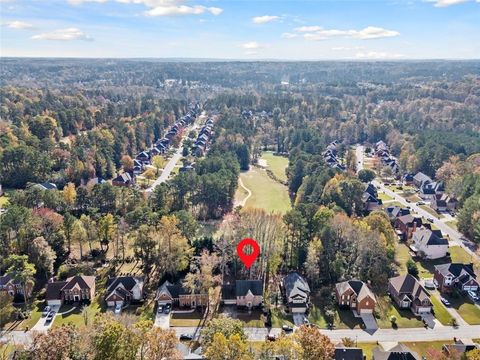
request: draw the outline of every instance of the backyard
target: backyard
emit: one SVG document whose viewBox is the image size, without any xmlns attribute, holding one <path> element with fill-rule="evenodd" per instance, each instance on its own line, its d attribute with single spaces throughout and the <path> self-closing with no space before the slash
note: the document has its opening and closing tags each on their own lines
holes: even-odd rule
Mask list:
<svg viewBox="0 0 480 360">
<path fill-rule="evenodd" d="M 292 208 L 291 206 L 287 187 L 270 178 L 264 170 L 252 166 L 249 171 L 240 173 L 240 177 L 245 187 L 249 189 L 252 194 L 246 201 L 245 208 L 261 208 L 269 212 L 274 212 L 285 213 Z M 235 196 L 236 202 L 242 202 L 245 198 L 245 191 L 243 190 L 238 190 Z"/>
</svg>

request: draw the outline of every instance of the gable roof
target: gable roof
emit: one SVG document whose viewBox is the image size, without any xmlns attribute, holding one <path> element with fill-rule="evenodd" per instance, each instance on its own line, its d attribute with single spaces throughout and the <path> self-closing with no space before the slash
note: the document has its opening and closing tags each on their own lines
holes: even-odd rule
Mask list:
<svg viewBox="0 0 480 360">
<path fill-rule="evenodd" d="M 413 215 L 409 214 L 405 215 L 404 215 L 397 218 L 397 221 L 407 225 L 413 224 L 414 222 L 417 223 L 417 227 L 418 226 L 422 224 L 422 219 L 418 217 L 414 217 Z"/>
<path fill-rule="evenodd" d="M 70 290 L 74 288 L 77 284 L 81 289 L 90 289 L 94 287 L 95 283 L 95 277 L 93 276 L 72 276 L 74 277 L 67 278 L 66 283 L 62 290 Z"/>
<path fill-rule="evenodd" d="M 385 351 L 378 347 L 373 350 L 373 358 L 376 360 L 418 360 L 420 359 L 419 355 L 411 350 L 403 344 L 399 344 L 394 347 L 388 351 Z"/>
<path fill-rule="evenodd" d="M 419 229 L 417 229 L 413 234 L 413 241 L 416 243 L 421 244 L 425 246 L 444 245 L 448 246 L 448 240 L 442 237 L 439 237 L 437 233 L 429 229 L 423 228 Z"/>
<path fill-rule="evenodd" d="M 143 288 L 143 278 L 141 277 L 127 276 L 124 276 L 120 277 L 113 277 L 108 279 L 106 284 L 107 292 L 113 291 L 121 285 L 122 287 L 128 291 L 132 291 L 132 290 L 137 284 Z"/>
<path fill-rule="evenodd" d="M 467 274 L 474 278 L 476 278 L 476 274 L 474 273 L 473 264 L 453 263 L 447 263 L 449 264 L 445 264 L 437 265 L 435 266 L 435 270 L 442 274 L 444 276 L 452 275 L 456 278 L 457 277 Z"/>
<path fill-rule="evenodd" d="M 361 348 L 347 347 L 336 347 L 335 350 L 335 360 L 363 360 L 363 352 Z"/>
<path fill-rule="evenodd" d="M 409 274 L 405 275 L 398 276 L 389 279 L 389 282 L 393 288 L 397 291 L 398 294 L 404 294 L 412 296 L 412 301 L 417 299 L 421 301 L 429 298 L 429 294 L 418 281 L 418 280 Z"/>
<path fill-rule="evenodd" d="M 294 297 L 298 295 L 305 298 L 310 294 L 310 289 L 308 284 L 305 279 L 303 279 L 297 272 L 293 272 L 284 277 L 283 281 L 287 297 Z"/>
<path fill-rule="evenodd" d="M 235 291 L 237 297 L 240 296 L 245 296 L 249 291 L 255 296 L 262 296 L 263 294 L 263 282 L 260 280 L 236 280 Z"/>
<path fill-rule="evenodd" d="M 336 288 L 339 294 L 342 294 L 349 289 L 350 289 L 357 295 L 357 299 L 360 301 L 368 296 L 369 297 L 375 300 L 375 296 L 373 293 L 364 282 L 357 280 L 348 280 L 350 281 L 341 282 L 336 284 Z"/>
<path fill-rule="evenodd" d="M 53 190 L 57 189 L 57 188 L 56 184 L 49 182 L 43 182 L 45 183 L 36 184 L 36 186 L 41 188 L 45 190 Z"/>
<path fill-rule="evenodd" d="M 421 172 L 418 172 L 413 178 L 413 180 L 418 182 L 421 183 L 425 182 L 426 181 L 430 181 L 431 183 L 432 179 L 429 176 Z"/>
</svg>

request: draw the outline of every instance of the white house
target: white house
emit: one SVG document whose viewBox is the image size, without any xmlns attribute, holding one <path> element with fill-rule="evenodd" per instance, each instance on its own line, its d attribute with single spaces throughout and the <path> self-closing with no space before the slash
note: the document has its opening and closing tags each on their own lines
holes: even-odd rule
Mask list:
<svg viewBox="0 0 480 360">
<path fill-rule="evenodd" d="M 433 231 L 429 229 L 423 227 L 414 231 L 412 238 L 413 243 L 410 247 L 417 255 L 423 257 L 427 259 L 436 259 L 445 257 L 448 251 L 448 239 L 443 238 L 440 231 Z"/>
</svg>

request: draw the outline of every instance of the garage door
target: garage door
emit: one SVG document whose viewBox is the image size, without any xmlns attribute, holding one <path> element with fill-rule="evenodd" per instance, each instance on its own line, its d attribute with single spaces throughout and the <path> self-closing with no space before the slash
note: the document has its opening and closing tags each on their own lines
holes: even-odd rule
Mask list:
<svg viewBox="0 0 480 360">
<path fill-rule="evenodd" d="M 431 311 L 431 309 L 430 308 L 420 307 L 418 309 L 418 313 L 430 313 Z"/>
<path fill-rule="evenodd" d="M 373 313 L 373 309 L 362 309 L 361 308 L 360 313 Z"/>
</svg>

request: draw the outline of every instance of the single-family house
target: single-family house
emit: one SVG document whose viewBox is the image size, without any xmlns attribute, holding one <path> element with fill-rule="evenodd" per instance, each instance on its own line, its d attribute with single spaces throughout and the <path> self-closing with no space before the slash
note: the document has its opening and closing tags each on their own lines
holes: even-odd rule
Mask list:
<svg viewBox="0 0 480 360">
<path fill-rule="evenodd" d="M 335 352 L 334 359 L 337 360 L 364 360 L 363 351 L 361 348 L 351 347 L 337 347 L 335 348 Z"/>
<path fill-rule="evenodd" d="M 446 211 L 448 210 L 452 211 L 456 209 L 458 201 L 454 198 L 444 193 L 442 194 L 436 194 L 434 198 L 431 200 L 430 207 L 434 210 L 438 212 Z"/>
<path fill-rule="evenodd" d="M 150 164 L 150 157 L 148 153 L 149 152 L 143 151 L 137 155 L 135 159 L 141 162 L 142 162 L 142 164 L 146 165 Z"/>
<path fill-rule="evenodd" d="M 409 274 L 395 277 L 389 279 L 389 283 L 388 288 L 390 295 L 400 309 L 410 309 L 414 314 L 418 315 L 432 312 L 431 311 L 432 305 L 429 294 L 423 287 L 416 278 Z"/>
<path fill-rule="evenodd" d="M 225 305 L 235 305 L 238 307 L 243 307 L 249 309 L 261 306 L 263 302 L 263 280 L 236 280 L 234 284 L 226 284 L 222 286 L 222 300 Z"/>
<path fill-rule="evenodd" d="M 310 289 L 308 284 L 305 279 L 295 272 L 292 272 L 283 278 L 282 287 L 282 291 L 285 298 L 285 302 L 289 309 L 293 313 L 305 313 L 309 305 L 310 297 Z"/>
<path fill-rule="evenodd" d="M 407 173 L 403 175 L 402 180 L 403 184 L 406 185 L 412 185 L 414 182 L 414 175 L 409 173 Z"/>
<path fill-rule="evenodd" d="M 170 281 L 166 281 L 158 288 L 155 299 L 159 305 L 163 305 L 169 303 L 180 307 L 184 307 L 195 308 L 198 306 L 208 306 L 208 293 L 202 293 L 192 292 L 186 289 L 180 284 L 175 285 L 169 282 Z"/>
<path fill-rule="evenodd" d="M 134 175 L 127 172 L 125 172 L 120 174 L 112 180 L 112 185 L 117 186 L 131 186 L 135 184 L 135 179 Z"/>
<path fill-rule="evenodd" d="M 414 231 L 412 238 L 412 243 L 410 246 L 411 250 L 418 256 L 428 259 L 438 259 L 446 256 L 448 251 L 449 243 L 447 239 L 443 238 L 440 230 L 431 230 L 423 227 Z"/>
<path fill-rule="evenodd" d="M 476 275 L 473 268 L 473 264 L 453 263 L 435 265 L 434 279 L 440 292 L 450 292 L 454 289 L 457 289 L 461 291 L 476 291 L 479 289 L 479 285 L 476 279 Z"/>
<path fill-rule="evenodd" d="M 108 306 L 112 307 L 118 305 L 123 306 L 132 302 L 139 302 L 143 301 L 143 293 L 144 281 L 142 277 L 130 276 L 120 276 L 107 279 L 105 300 Z"/>
<path fill-rule="evenodd" d="M 373 348 L 372 357 L 373 360 L 419 360 L 422 358 L 415 352 L 414 352 L 405 345 L 399 343 L 394 347 L 387 351 L 377 347 L 374 350 Z"/>
<path fill-rule="evenodd" d="M 0 293 L 6 293 L 12 297 L 15 301 L 17 299 L 23 301 L 24 299 L 24 288 L 19 280 L 15 279 L 12 274 L 6 274 L 1 276 L 0 277 Z M 30 282 L 25 285 L 25 290 L 27 293 L 27 298 L 31 296 L 33 286 Z"/>
<path fill-rule="evenodd" d="M 401 239 L 401 240 L 405 241 L 411 238 L 416 229 L 422 227 L 422 219 L 419 217 L 415 217 L 411 214 L 407 214 L 399 217 L 395 220 L 394 228 L 398 230 L 397 233 Z"/>
<path fill-rule="evenodd" d="M 441 195 L 445 191 L 443 182 L 424 182 L 420 188 L 419 197 L 423 199 L 432 201 L 432 200 L 436 198 L 437 195 Z"/>
<path fill-rule="evenodd" d="M 425 183 L 432 182 L 433 180 L 427 175 L 421 172 L 419 172 L 413 176 L 413 184 L 418 188 L 419 188 Z"/>
<path fill-rule="evenodd" d="M 95 295 L 95 276 L 75 276 L 68 278 L 64 281 L 48 281 L 45 298 L 48 306 L 57 305 L 61 305 L 64 303 L 76 303 L 74 302 L 90 303 Z"/>
<path fill-rule="evenodd" d="M 460 356 L 471 351 L 478 349 L 480 350 L 480 344 L 474 343 L 465 343 L 458 339 L 455 343 L 451 344 L 444 344 L 442 347 L 443 352 L 448 356 L 460 355 Z"/>
<path fill-rule="evenodd" d="M 376 297 L 366 283 L 358 280 L 351 280 L 342 282 L 336 284 L 335 293 L 338 305 L 343 308 L 348 308 L 357 312 L 357 314 L 368 313 L 372 313 L 376 304 Z"/>
<path fill-rule="evenodd" d="M 57 185 L 53 183 L 49 182 L 45 182 L 43 183 L 36 184 L 33 186 L 37 187 L 42 190 L 57 190 Z"/>
<path fill-rule="evenodd" d="M 410 209 L 406 208 L 402 208 L 398 206 L 389 206 L 384 209 L 385 212 L 389 218 L 391 222 L 395 222 L 395 221 L 398 217 L 410 214 Z"/>
</svg>

